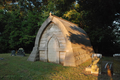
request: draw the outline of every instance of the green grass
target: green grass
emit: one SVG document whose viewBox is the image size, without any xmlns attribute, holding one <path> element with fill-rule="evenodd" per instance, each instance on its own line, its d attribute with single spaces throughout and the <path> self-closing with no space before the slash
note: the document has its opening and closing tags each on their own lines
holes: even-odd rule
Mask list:
<svg viewBox="0 0 120 80">
<path fill-rule="evenodd" d="M 91 74 L 87 74 L 89 73 L 85 71 L 85 69 L 91 62 L 91 60 L 89 60 L 79 66 L 75 67 L 66 67 L 59 64 L 50 63 L 38 61 L 34 62 L 27 61 L 27 59 L 29 55 L 28 56 L 28 53 L 26 57 L 14 56 L 9 56 L 11 55 L 7 53 L 5 54 L 0 54 L 0 58 L 4 58 L 4 60 L 0 60 L 0 80 L 104 80 L 104 77 L 103 78 L 100 74 L 100 76 L 93 75 Z M 102 77 L 103 79 L 101 79 Z"/>
<path fill-rule="evenodd" d="M 102 60 L 103 61 L 113 61 L 113 57 L 104 57 L 103 55 Z"/>
<path fill-rule="evenodd" d="M 4 58 L 4 60 L 0 60 L 0 80 L 97 80 L 97 76 L 91 75 L 85 75 L 85 70 L 84 72 L 85 67 L 87 67 L 91 61 L 90 60 L 85 63 L 84 63 L 77 67 L 66 67 L 59 64 L 58 64 L 43 62 L 38 61 L 34 62 L 27 61 L 27 59 L 29 55 L 28 56 L 28 53 L 26 57 L 14 56 L 10 56 L 10 54 L 0 54 L 0 58 Z"/>
</svg>

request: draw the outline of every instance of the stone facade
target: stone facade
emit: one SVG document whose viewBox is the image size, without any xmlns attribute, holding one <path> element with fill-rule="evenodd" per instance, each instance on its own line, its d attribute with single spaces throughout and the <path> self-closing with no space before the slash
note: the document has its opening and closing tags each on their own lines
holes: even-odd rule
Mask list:
<svg viewBox="0 0 120 80">
<path fill-rule="evenodd" d="M 63 34 L 61 30 L 57 27 L 58 26 L 53 23 L 50 23 L 43 33 L 40 40 L 39 49 L 39 58 L 41 61 L 58 63 L 63 63 L 63 59 L 64 61 L 66 50 L 65 52 L 66 44 L 65 39 Z"/>
<path fill-rule="evenodd" d="M 89 39 L 85 31 L 77 26 L 76 24 L 70 22 L 56 16 L 52 15 L 51 14 L 42 25 L 39 30 L 37 34 L 35 42 L 35 46 L 34 46 L 32 51 L 28 59 L 28 61 L 34 61 L 38 60 L 46 62 L 51 62 L 55 63 L 62 64 L 65 66 L 77 66 L 89 59 L 90 59 L 93 52 L 94 52 Z"/>
</svg>

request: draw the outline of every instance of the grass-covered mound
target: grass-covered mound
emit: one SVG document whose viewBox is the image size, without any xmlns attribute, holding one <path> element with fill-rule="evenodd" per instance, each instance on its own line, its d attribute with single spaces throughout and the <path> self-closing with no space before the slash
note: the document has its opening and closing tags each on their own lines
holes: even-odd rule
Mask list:
<svg viewBox="0 0 120 80">
<path fill-rule="evenodd" d="M 58 64 L 43 62 L 38 61 L 34 62 L 27 61 L 27 59 L 29 55 L 25 56 L 27 57 L 14 56 L 10 56 L 10 54 L 0 54 L 0 57 L 5 59 L 1 60 L 0 61 L 0 80 L 2 79 L 5 80 L 51 80 L 49 79 L 58 80 L 67 80 L 65 79 L 72 80 L 79 80 L 77 79 L 82 80 L 84 77 L 84 80 L 95 79 L 97 79 L 97 77 L 92 75 L 85 75 L 84 72 L 85 67 L 87 67 L 90 62 L 91 61 L 87 61 L 86 63 L 79 65 L 81 66 L 75 67 L 66 67 L 59 64 Z"/>
<path fill-rule="evenodd" d="M 29 57 L 28 53 L 25 57 L 15 56 L 10 56 L 10 54 L 6 53 L 8 54 L 0 54 L 0 58 L 5 58 L 2 60 L 0 60 L 0 80 L 108 80 L 110 79 L 105 76 L 101 75 L 98 76 L 94 75 L 88 73 L 90 72 L 85 72 L 85 68 L 91 63 L 91 60 L 89 60 L 77 67 L 66 67 L 59 64 L 50 63 L 38 61 L 34 62 L 27 61 L 28 55 Z M 106 60 L 105 58 L 102 60 Z"/>
</svg>

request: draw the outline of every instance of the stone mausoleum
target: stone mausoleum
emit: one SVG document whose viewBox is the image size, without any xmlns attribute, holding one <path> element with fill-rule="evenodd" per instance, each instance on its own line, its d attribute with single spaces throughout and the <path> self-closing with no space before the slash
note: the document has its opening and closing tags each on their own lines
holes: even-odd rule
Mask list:
<svg viewBox="0 0 120 80">
<path fill-rule="evenodd" d="M 44 22 L 40 28 L 38 32 L 36 37 L 35 44 L 31 53 L 28 59 L 28 61 L 36 61 L 38 60 L 46 62 L 50 62 L 54 63 L 63 64 L 63 66 L 77 66 L 89 59 L 91 58 L 91 56 L 93 53 L 94 52 L 90 42 L 90 40 L 85 31 L 79 27 L 75 24 L 63 19 L 51 14 L 50 15 Z"/>
</svg>

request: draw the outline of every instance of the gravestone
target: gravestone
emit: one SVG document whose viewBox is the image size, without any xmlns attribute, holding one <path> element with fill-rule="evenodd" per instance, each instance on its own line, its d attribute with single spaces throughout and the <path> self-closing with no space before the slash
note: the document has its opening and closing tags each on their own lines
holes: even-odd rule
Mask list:
<svg viewBox="0 0 120 80">
<path fill-rule="evenodd" d="M 17 52 L 17 56 L 25 56 L 25 53 L 23 48 L 19 48 L 19 50 Z"/>
<path fill-rule="evenodd" d="M 108 65 L 110 70 L 111 70 L 112 73 L 113 71 L 113 62 L 109 61 L 102 61 L 101 66 L 101 70 L 102 74 L 107 74 L 107 65 Z"/>
<path fill-rule="evenodd" d="M 116 74 L 120 75 L 120 53 L 118 54 L 114 54 L 113 57 L 113 75 L 118 75 Z"/>
<path fill-rule="evenodd" d="M 16 56 L 16 55 L 15 52 L 16 54 L 15 50 L 12 50 L 11 52 L 11 56 Z"/>
</svg>

